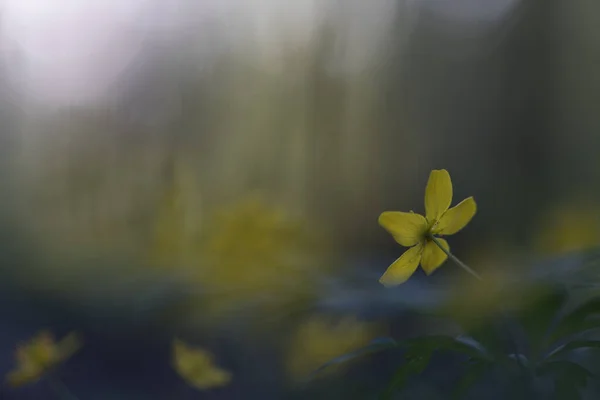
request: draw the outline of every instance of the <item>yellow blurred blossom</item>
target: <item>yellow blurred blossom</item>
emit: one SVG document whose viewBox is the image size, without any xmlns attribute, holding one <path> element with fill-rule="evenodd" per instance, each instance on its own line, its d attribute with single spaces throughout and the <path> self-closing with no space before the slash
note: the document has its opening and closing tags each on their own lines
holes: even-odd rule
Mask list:
<svg viewBox="0 0 600 400">
<path fill-rule="evenodd" d="M 534 245 L 537 250 L 546 254 L 556 254 L 574 251 L 580 251 L 600 246 L 600 209 L 584 201 L 572 201 L 574 202 L 551 207 L 541 216 L 539 226 L 538 224 L 539 232 L 534 239 Z"/>
<path fill-rule="evenodd" d="M 272 315 L 275 310 L 287 310 L 290 306 L 302 304 L 314 294 L 318 281 L 327 270 L 329 263 L 324 263 L 325 243 L 317 231 L 310 229 L 306 222 L 286 214 L 283 210 L 271 207 L 257 197 L 250 197 L 230 206 L 224 207 L 205 227 L 205 234 L 200 251 L 202 265 L 194 271 L 206 294 L 206 312 L 211 315 L 224 315 L 241 307 L 253 306 Z"/>
<path fill-rule="evenodd" d="M 173 349 L 173 367 L 182 378 L 190 385 L 198 389 L 203 390 L 226 386 L 232 380 L 232 375 L 227 371 L 215 366 L 212 355 L 203 349 L 192 347 L 178 339 L 174 339 L 172 347 Z"/>
<path fill-rule="evenodd" d="M 375 323 L 362 322 L 353 317 L 348 317 L 337 321 L 321 316 L 310 318 L 301 324 L 291 338 L 290 346 L 287 355 L 287 367 L 289 375 L 296 379 L 303 379 L 327 362 L 337 357 L 365 346 L 381 333 L 381 327 Z M 329 372 L 340 371 L 332 367 Z"/>
<path fill-rule="evenodd" d="M 446 253 L 434 242 L 433 237 L 448 251 L 449 247 L 447 241 L 437 237 L 455 234 L 467 225 L 476 213 L 476 204 L 472 196 L 467 198 L 454 207 L 450 208 L 453 195 L 453 189 L 449 172 L 443 170 L 433 170 L 430 175 L 425 194 L 425 216 L 410 212 L 389 211 L 381 214 L 379 218 L 379 224 L 389 232 L 400 245 L 410 248 L 391 265 L 380 279 L 380 282 L 386 286 L 397 285 L 406 282 L 416 270 L 419 264 L 428 275 L 434 272 L 447 258 Z"/>
<path fill-rule="evenodd" d="M 24 385 L 38 381 L 42 376 L 75 353 L 81 346 L 81 340 L 77 334 L 71 333 L 57 343 L 49 331 L 42 331 L 28 342 L 18 345 L 16 352 L 16 358 L 17 364 L 15 368 L 7 374 L 6 379 L 9 384 L 15 387 Z"/>
</svg>

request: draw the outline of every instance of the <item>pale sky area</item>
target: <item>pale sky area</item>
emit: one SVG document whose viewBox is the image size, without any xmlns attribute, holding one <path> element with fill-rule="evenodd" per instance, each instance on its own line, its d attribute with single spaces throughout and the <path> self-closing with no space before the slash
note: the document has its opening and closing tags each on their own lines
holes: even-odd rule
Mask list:
<svg viewBox="0 0 600 400">
<path fill-rule="evenodd" d="M 102 95 L 105 89 L 136 60 L 146 41 L 181 35 L 190 29 L 198 29 L 208 19 L 216 19 L 225 36 L 239 39 L 252 37 L 267 44 L 274 37 L 272 26 L 275 22 L 289 30 L 306 30 L 316 13 L 314 0 L 303 0 L 284 4 L 268 0 L 229 0 L 225 1 L 199 0 L 192 2 L 188 0 L 154 1 L 146 0 L 3 0 L 2 51 L 18 50 L 8 60 L 9 70 L 16 86 L 33 98 L 54 102 L 79 102 L 93 99 Z"/>
<path fill-rule="evenodd" d="M 359 64 L 373 56 L 369 53 L 389 25 L 394 9 L 394 0 L 365 1 L 361 0 L 301 0 L 291 1 L 269 0 L 17 0 L 0 0 L 2 7 L 2 26 L 1 49 L 8 54 L 7 63 L 13 88 L 38 102 L 63 103 L 92 101 L 104 95 L 107 89 L 138 57 L 146 41 L 177 37 L 199 28 L 207 21 L 217 21 L 225 36 L 233 43 L 239 43 L 243 49 L 248 40 L 261 45 L 252 49 L 261 55 L 281 46 L 281 33 L 310 37 L 312 30 L 324 12 L 334 12 L 340 15 L 346 40 L 351 43 L 350 51 L 342 63 L 350 65 Z M 453 7 L 445 0 L 407 0 L 407 11 L 417 3 L 431 7 L 452 18 L 485 19 L 505 13 L 516 0 L 486 1 L 487 6 L 482 8 L 480 0 L 452 0 Z"/>
<path fill-rule="evenodd" d="M 18 80 L 17 85 L 32 97 L 55 102 L 69 101 L 78 102 L 101 95 L 104 88 L 120 74 L 133 62 L 153 29 L 169 32 L 175 29 L 176 12 L 161 13 L 161 17 L 151 21 L 147 19 L 150 3 L 145 0 L 88 0 L 84 2 L 77 0 L 5 0 L 3 28 L 5 49 L 18 49 L 17 58 L 9 61 L 13 75 Z"/>
</svg>

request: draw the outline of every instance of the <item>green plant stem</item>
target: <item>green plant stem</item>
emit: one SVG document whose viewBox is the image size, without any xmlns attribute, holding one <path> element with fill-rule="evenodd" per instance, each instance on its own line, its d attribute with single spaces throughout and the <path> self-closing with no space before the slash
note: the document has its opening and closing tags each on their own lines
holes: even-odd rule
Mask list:
<svg viewBox="0 0 600 400">
<path fill-rule="evenodd" d="M 476 272 L 464 263 L 443 246 L 439 239 L 432 235 L 428 237 L 447 255 L 447 256 L 459 266 L 464 270 L 470 274 L 477 279 L 481 281 L 483 280 L 481 276 Z"/>
<path fill-rule="evenodd" d="M 48 382 L 52 389 L 59 398 L 65 400 L 79 400 L 68 388 L 61 380 L 52 376 L 48 376 Z"/>
</svg>

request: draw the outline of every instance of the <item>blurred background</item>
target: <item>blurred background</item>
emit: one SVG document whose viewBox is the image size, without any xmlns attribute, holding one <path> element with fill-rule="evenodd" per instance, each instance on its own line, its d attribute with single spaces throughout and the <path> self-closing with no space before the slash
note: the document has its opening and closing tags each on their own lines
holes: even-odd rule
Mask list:
<svg viewBox="0 0 600 400">
<path fill-rule="evenodd" d="M 600 26 L 596 21 L 597 3 L 587 0 L 293 0 L 127 0 L 1 0 L 0 5 L 0 182 L 1 318 L 0 366 L 3 373 L 11 368 L 14 346 L 45 327 L 61 335 L 73 329 L 82 332 L 86 346 L 64 366 L 64 381 L 81 399 L 226 399 L 335 398 L 368 391 L 387 378 L 364 376 L 348 385 L 348 376 L 327 377 L 315 384 L 298 383 L 322 362 L 382 335 L 407 335 L 416 326 L 402 313 L 403 302 L 430 301 L 423 288 L 456 273 L 450 264 L 426 281 L 421 271 L 403 287 L 385 291 L 377 279 L 403 250 L 376 222 L 380 212 L 391 210 L 423 212 L 423 195 L 430 170 L 448 168 L 454 182 L 454 204 L 472 194 L 480 207 L 474 221 L 451 241 L 453 252 L 476 268 L 522 268 L 558 253 L 596 246 L 600 241 L 599 177 L 600 116 L 594 107 L 600 100 L 600 80 L 595 78 L 600 52 Z M 204 393 L 187 387 L 171 368 L 169 346 L 175 336 L 214 352 L 220 366 L 232 372 L 231 385 Z M 41 398 L 48 388 L 39 385 L 16 390 L 3 389 L 2 399 Z"/>
</svg>

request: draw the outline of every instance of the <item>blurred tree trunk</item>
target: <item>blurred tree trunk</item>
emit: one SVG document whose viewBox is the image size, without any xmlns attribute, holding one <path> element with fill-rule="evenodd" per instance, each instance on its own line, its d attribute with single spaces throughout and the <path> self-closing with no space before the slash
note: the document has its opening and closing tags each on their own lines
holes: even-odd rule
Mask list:
<svg viewBox="0 0 600 400">
<path fill-rule="evenodd" d="M 583 0 L 556 2 L 555 9 L 556 16 L 554 25 L 550 28 L 555 34 L 556 40 L 555 45 L 557 49 L 554 81 L 556 82 L 555 93 L 558 102 L 553 110 L 556 114 L 556 130 L 560 132 L 552 156 L 557 165 L 556 172 L 557 189 L 569 193 L 576 192 L 590 196 L 597 200 L 600 194 L 595 183 L 600 180 L 600 159 L 597 155 L 597 149 L 600 144 L 600 118 L 598 114 L 598 105 L 600 101 L 600 79 L 598 73 L 598 67 L 600 60 L 600 28 L 599 19 L 600 5 L 597 1 Z"/>
<path fill-rule="evenodd" d="M 440 19 L 437 15 L 423 11 L 405 58 L 403 73 L 405 96 L 410 103 L 408 107 L 410 128 L 419 134 L 418 142 L 426 145 L 419 154 L 427 154 L 428 159 L 419 165 L 420 182 L 425 182 L 427 173 L 434 168 L 447 168 L 453 176 L 456 200 L 473 194 L 479 202 L 479 213 L 467 235 L 477 235 L 483 232 L 511 238 L 518 243 L 527 237 L 536 209 L 553 190 L 549 171 L 552 166 L 551 153 L 555 145 L 557 115 L 555 87 L 557 55 L 556 48 L 557 32 L 553 28 L 557 21 L 556 7 L 553 1 L 528 0 L 522 3 L 500 24 L 464 24 Z"/>
</svg>

